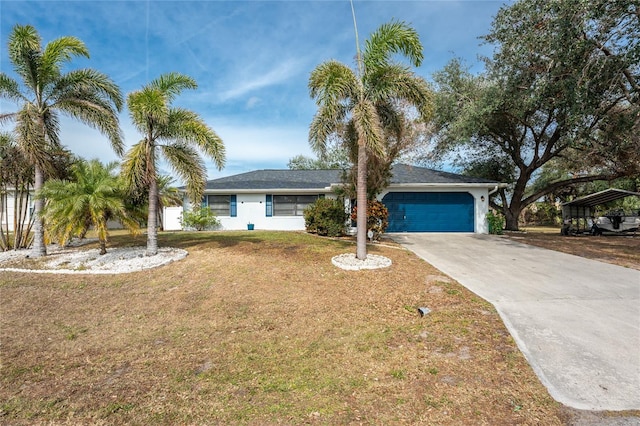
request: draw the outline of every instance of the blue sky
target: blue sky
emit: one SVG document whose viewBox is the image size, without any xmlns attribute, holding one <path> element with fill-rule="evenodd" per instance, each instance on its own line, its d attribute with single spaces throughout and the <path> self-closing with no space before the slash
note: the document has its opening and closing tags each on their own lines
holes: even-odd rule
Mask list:
<svg viewBox="0 0 640 426">
<path fill-rule="evenodd" d="M 227 154 L 226 167 L 220 172 L 207 160 L 210 179 L 262 168 L 285 168 L 289 159 L 298 154 L 313 156 L 308 144 L 308 127 L 316 110 L 307 88 L 309 73 L 319 64 L 332 58 L 354 66 L 355 37 L 349 0 L 231 1 L 207 0 L 195 1 L 163 0 L 117 1 L 23 1 L 0 0 L 0 70 L 12 75 L 12 69 L 7 57 L 7 37 L 15 24 L 31 24 L 40 32 L 44 43 L 63 35 L 76 36 L 86 43 L 92 58 L 74 60 L 68 68 L 91 67 L 109 75 L 121 88 L 125 95 L 164 73 L 174 71 L 189 75 L 198 82 L 198 90 L 185 92 L 175 100 L 175 105 L 195 110 L 223 138 Z M 391 1 L 354 0 L 354 5 L 361 44 L 380 25 L 393 19 L 407 22 L 419 32 L 424 48 L 425 61 L 416 72 L 428 80 L 452 58 L 461 57 L 476 71 L 482 70 L 478 55 L 491 55 L 491 46 L 482 45 L 478 37 L 487 33 L 494 15 L 506 1 L 451 0 Z M 66 147 L 86 159 L 98 158 L 104 162 L 117 160 L 106 139 L 95 130 L 63 118 L 61 138 Z M 141 138 L 130 123 L 126 109 L 120 116 L 127 147 Z M 0 110 L 14 110 L 16 105 L 1 101 Z"/>
</svg>

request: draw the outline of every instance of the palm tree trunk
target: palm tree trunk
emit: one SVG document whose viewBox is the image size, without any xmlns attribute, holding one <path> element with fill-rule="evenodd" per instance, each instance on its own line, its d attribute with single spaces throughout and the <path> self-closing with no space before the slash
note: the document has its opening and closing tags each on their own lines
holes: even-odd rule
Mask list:
<svg viewBox="0 0 640 426">
<path fill-rule="evenodd" d="M 149 206 L 148 213 L 147 236 L 147 246 L 146 255 L 151 256 L 156 255 L 158 251 L 157 235 L 158 199 L 158 187 L 156 178 L 152 178 L 149 189 Z"/>
<path fill-rule="evenodd" d="M 33 230 L 34 230 L 34 238 L 31 253 L 31 257 L 36 258 L 46 256 L 46 246 L 44 242 L 44 221 L 41 214 L 44 206 L 44 200 L 36 198 L 34 206 L 34 213 L 35 218 Z M 41 189 L 44 183 L 44 175 L 40 166 L 36 162 L 35 167 L 35 178 L 34 189 L 36 193 Z"/>
<path fill-rule="evenodd" d="M 366 260 L 367 256 L 367 249 L 366 245 L 367 233 L 367 190 L 366 186 L 367 182 L 367 156 L 365 144 L 358 144 L 358 151 L 357 176 L 357 217 L 356 221 L 357 229 L 357 245 L 356 258 L 360 260 Z"/>
</svg>

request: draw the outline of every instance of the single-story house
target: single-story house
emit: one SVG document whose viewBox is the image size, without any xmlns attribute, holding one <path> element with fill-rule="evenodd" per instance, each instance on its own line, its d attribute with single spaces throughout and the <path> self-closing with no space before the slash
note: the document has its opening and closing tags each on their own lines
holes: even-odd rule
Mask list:
<svg viewBox="0 0 640 426">
<path fill-rule="evenodd" d="M 203 203 L 217 214 L 222 230 L 246 230 L 248 224 L 253 224 L 255 229 L 278 230 L 305 230 L 303 209 L 320 197 L 336 198 L 335 189 L 341 185 L 342 170 L 259 170 L 207 181 Z M 498 182 L 413 166 L 399 164 L 393 166 L 390 186 L 377 197 L 389 209 L 389 226 L 386 232 L 455 232 L 488 233 L 487 217 L 489 196 L 501 186 Z M 165 230 L 175 228 L 171 223 L 165 223 Z M 345 200 L 345 207 L 350 208 L 350 200 Z M 189 202 L 185 201 L 184 209 L 190 209 Z"/>
</svg>

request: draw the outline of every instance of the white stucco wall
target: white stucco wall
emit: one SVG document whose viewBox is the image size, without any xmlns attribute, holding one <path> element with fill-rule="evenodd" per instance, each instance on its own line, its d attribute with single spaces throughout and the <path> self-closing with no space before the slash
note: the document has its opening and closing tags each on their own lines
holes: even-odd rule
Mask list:
<svg viewBox="0 0 640 426">
<path fill-rule="evenodd" d="M 220 229 L 229 230 L 246 230 L 248 223 L 253 223 L 256 230 L 304 230 L 304 218 L 301 216 L 279 216 L 266 217 L 266 194 L 237 194 L 237 217 L 219 216 L 218 218 L 222 224 Z"/>
<path fill-rule="evenodd" d="M 218 216 L 221 226 L 217 229 L 224 230 L 247 230 L 248 223 L 254 223 L 254 230 L 280 230 L 284 231 L 305 230 L 304 216 L 266 216 L 266 193 L 238 193 L 236 196 L 237 217 L 223 216 Z M 325 194 L 325 198 L 335 198 L 335 194 Z M 185 202 L 185 209 L 191 208 L 187 200 Z M 272 195 L 279 195 L 277 192 Z"/>
</svg>

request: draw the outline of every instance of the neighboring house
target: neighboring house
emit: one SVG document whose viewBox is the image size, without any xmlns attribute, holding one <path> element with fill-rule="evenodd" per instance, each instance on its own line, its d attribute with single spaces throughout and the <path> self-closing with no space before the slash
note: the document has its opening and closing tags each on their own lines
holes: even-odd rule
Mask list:
<svg viewBox="0 0 640 426">
<path fill-rule="evenodd" d="M 303 209 L 320 197 L 336 198 L 335 189 L 341 186 L 342 170 L 260 170 L 207 181 L 203 203 L 216 213 L 223 230 L 245 230 L 250 222 L 256 229 L 279 230 L 305 230 Z M 389 226 L 386 232 L 465 232 L 488 233 L 487 218 L 489 194 L 497 190 L 499 183 L 425 168 L 400 164 L 393 166 L 391 184 L 378 198 L 389 209 Z M 186 200 L 184 209 L 191 208 Z M 345 206 L 349 209 L 349 199 Z"/>
<path fill-rule="evenodd" d="M 18 192 L 18 194 L 22 194 L 22 198 L 17 200 L 16 199 L 16 191 L 13 189 L 6 189 L 5 192 L 0 193 L 0 230 L 9 230 L 11 233 L 15 228 L 14 217 L 15 219 L 17 215 L 18 223 L 28 223 L 31 217 L 34 207 L 33 190 L 29 194 Z"/>
</svg>

